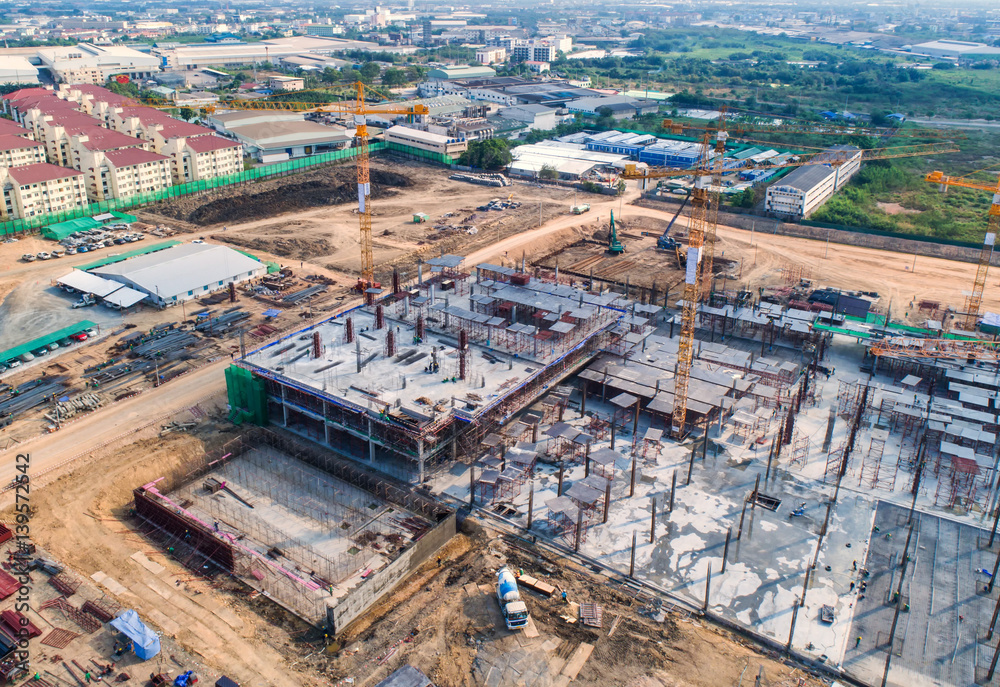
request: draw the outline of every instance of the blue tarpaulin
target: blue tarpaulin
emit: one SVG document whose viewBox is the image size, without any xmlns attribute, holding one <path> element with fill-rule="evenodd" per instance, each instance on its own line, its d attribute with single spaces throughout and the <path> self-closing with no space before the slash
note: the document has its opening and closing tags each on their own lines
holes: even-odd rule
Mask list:
<svg viewBox="0 0 1000 687">
<path fill-rule="evenodd" d="M 158 636 L 140 620 L 136 610 L 128 609 L 110 623 L 113 627 L 128 637 L 132 642 L 133 650 L 137 657 L 143 660 L 148 660 L 156 656 L 160 651 L 160 641 Z"/>
<path fill-rule="evenodd" d="M 269 309 L 262 312 L 263 316 L 268 318 L 275 317 L 281 314 L 282 311 L 278 309 Z"/>
</svg>

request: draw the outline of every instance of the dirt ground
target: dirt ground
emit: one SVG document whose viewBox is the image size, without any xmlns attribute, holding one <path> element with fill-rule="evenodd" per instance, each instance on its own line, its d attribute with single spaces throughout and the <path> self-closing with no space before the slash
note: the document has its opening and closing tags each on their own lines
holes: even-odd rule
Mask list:
<svg viewBox="0 0 1000 687">
<path fill-rule="evenodd" d="M 568 212 L 575 195 L 570 189 L 519 184 L 501 189 L 448 180 L 450 172 L 403 160 L 375 160 L 371 164 L 373 248 L 377 274 L 387 280 L 394 266 L 414 277 L 416 260 L 448 252 L 466 252 L 539 225 Z M 182 200 L 168 208 L 157 206 L 138 212 L 147 223 L 164 223 L 185 232 L 243 248 L 296 268 L 306 263 L 332 277 L 356 277 L 361 266 L 354 166 L 344 165 L 265 182 L 262 190 L 240 198 L 238 189 Z M 494 199 L 511 197 L 522 206 L 504 211 L 477 211 L 478 207 Z M 426 223 L 413 224 L 413 215 L 421 211 L 431 217 Z"/>
<path fill-rule="evenodd" d="M 191 434 L 139 438 L 128 446 L 119 442 L 76 459 L 70 472 L 32 495 L 38 512 L 32 522 L 37 541 L 80 574 L 111 573 L 127 590 L 120 601 L 165 621 L 155 625 L 214 670 L 226 670 L 241 680 L 272 685 L 319 685 L 354 677 L 353 684 L 372 684 L 403 662 L 412 662 L 442 685 L 476 684 L 482 664 L 515 648 L 546 653 L 555 665 L 583 642 L 595 644 L 594 654 L 581 670 L 578 683 L 673 687 L 750 682 L 763 664 L 769 685 L 820 684 L 719 631 L 679 615 L 658 623 L 641 611 L 647 607 L 565 561 L 538 561 L 491 534 L 471 529 L 448 545 L 441 568 L 432 559 L 352 628 L 337 651 L 324 651 L 315 634 L 270 604 L 225 581 L 208 584 L 163 555 L 157 545 L 136 533 L 128 512 L 133 487 L 172 472 L 231 434 L 219 407 Z M 600 233 L 612 209 L 623 227 L 628 274 L 630 281 L 675 278 L 676 259 L 650 249 L 656 238 L 639 236 L 641 231 L 660 232 L 672 213 L 627 204 L 638 194 L 631 189 L 624 199 L 589 197 L 591 213 L 580 218 L 567 214 L 574 192 L 519 183 L 506 190 L 448 181 L 447 172 L 413 163 L 379 161 L 378 166 L 408 177 L 412 183 L 375 202 L 374 230 L 377 267 L 385 274 L 395 263 L 412 275 L 414 260 L 443 251 L 465 254 L 471 266 L 481 261 L 542 262 L 558 259 L 562 270 L 600 252 Z M 878 292 L 895 315 L 918 321 L 910 302 L 928 299 L 959 307 L 974 277 L 975 265 L 923 257 L 904 254 L 756 233 L 719 226 L 716 255 L 729 262 L 728 275 L 748 288 L 786 284 L 790 273 L 821 285 Z M 338 205 L 322 205 L 245 222 L 203 225 L 143 212 L 144 218 L 180 229 L 180 238 L 216 237 L 307 272 L 342 279 L 359 266 L 357 217 L 350 199 Z M 530 596 L 528 602 L 540 633 L 539 644 L 523 645 L 498 627 L 495 599 L 465 586 L 492 583 L 492 570 L 504 561 L 546 577 L 575 600 L 602 602 L 606 629 L 597 632 L 564 623 L 562 600 Z M 0 246 L 0 297 L 16 283 L 45 283 L 65 272 L 73 262 L 18 263 L 20 253 L 41 251 L 52 244 L 35 238 Z M 53 462 L 103 432 L 97 416 L 42 440 Z M 110 408 L 122 424 L 113 431 L 123 433 L 160 413 L 143 410 L 157 395 L 130 400 L 127 415 Z M 483 213 L 476 206 L 511 193 L 523 206 L 513 211 Z M 222 385 L 220 371 L 211 366 L 190 376 L 187 384 L 203 383 L 211 372 L 213 389 Z M 135 321 L 147 325 L 178 316 L 170 310 L 142 312 Z M 166 568 L 156 574 L 129 558 L 138 550 Z M 1000 291 L 987 288 L 984 310 L 1000 309 Z M 191 199 L 188 217 L 222 197 Z M 607 627 L 616 614 L 623 616 L 615 635 L 607 638 Z M 432 215 L 428 224 L 412 225 L 414 211 Z M 271 206 L 256 204 L 254 212 L 269 214 Z M 675 225 L 681 234 L 687 225 L 683 216 Z M 183 410 L 171 419 L 189 419 Z"/>
<path fill-rule="evenodd" d="M 144 439 L 120 449 L 92 455 L 44 490 L 33 491 L 31 527 L 35 541 L 82 578 L 103 573 L 122 586 L 115 600 L 136 610 L 171 642 L 196 660 L 201 674 L 227 674 L 245 684 L 292 685 L 373 684 L 404 663 L 412 663 L 442 687 L 483 684 L 481 671 L 519 646 L 553 671 L 554 685 L 567 659 L 583 642 L 595 646 L 574 684 L 681 687 L 735 683 L 744 669 L 754 676 L 761 665 L 771 685 L 820 685 L 820 681 L 682 613 L 658 614 L 648 598 L 635 598 L 569 561 L 547 557 L 510 545 L 504 538 L 470 520 L 447 546 L 377 605 L 325 651 L 319 633 L 234 581 L 221 576 L 209 581 L 192 573 L 142 534 L 130 508 L 133 489 L 153 479 L 185 473 L 202 454 L 234 436 L 221 407 L 210 408 L 194 433 Z M 575 602 L 590 601 L 604 606 L 604 626 L 600 631 L 561 619 L 568 609 L 558 592 L 549 599 L 532 594 L 526 600 L 540 636 L 534 639 L 504 630 L 492 590 L 495 569 L 506 564 L 546 579 Z M 622 616 L 613 636 L 608 636 L 614 617 Z M 137 551 L 154 565 L 137 562 Z M 141 675 L 147 666 L 136 666 L 132 673 Z M 9 522 L 12 511 L 0 515 Z"/>
</svg>

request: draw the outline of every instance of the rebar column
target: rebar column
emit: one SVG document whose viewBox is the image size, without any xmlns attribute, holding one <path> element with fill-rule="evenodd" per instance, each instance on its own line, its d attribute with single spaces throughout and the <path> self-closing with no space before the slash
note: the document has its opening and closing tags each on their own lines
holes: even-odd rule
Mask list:
<svg viewBox="0 0 1000 687">
<path fill-rule="evenodd" d="M 635 557 L 636 553 L 637 538 L 637 534 L 635 530 L 633 530 L 630 564 L 629 575 L 630 578 L 634 578 Z"/>
<path fill-rule="evenodd" d="M 722 565 L 721 574 L 724 574 L 727 566 L 728 554 L 732 532 L 732 528 L 730 525 L 727 530 L 724 548 L 723 558 Z"/>
<path fill-rule="evenodd" d="M 528 511 L 527 514 L 527 525 L 526 529 L 530 530 L 532 526 L 533 506 L 533 480 L 529 485 Z"/>
<path fill-rule="evenodd" d="M 654 544 L 655 540 L 656 512 L 657 506 L 655 496 L 651 500 L 651 514 L 650 537 L 650 544 Z"/>
</svg>

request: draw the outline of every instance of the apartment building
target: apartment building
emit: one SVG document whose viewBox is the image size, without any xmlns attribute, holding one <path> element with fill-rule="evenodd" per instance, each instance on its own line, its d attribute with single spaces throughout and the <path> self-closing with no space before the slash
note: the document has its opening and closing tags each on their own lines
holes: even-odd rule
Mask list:
<svg viewBox="0 0 1000 687">
<path fill-rule="evenodd" d="M 0 167 L 0 185 L 3 195 L 3 202 L 0 206 L 0 216 L 3 220 L 20 219 L 51 213 L 65 212 L 86 206 L 88 202 L 84 175 L 79 171 L 45 163 L 38 163 L 30 165 L 15 167 Z"/>
<path fill-rule="evenodd" d="M 170 140 L 176 138 L 190 138 L 214 135 L 211 129 L 174 118 L 159 110 L 147 107 L 130 107 L 126 108 L 117 108 L 110 121 L 111 126 L 118 131 L 137 137 L 149 142 L 152 150 L 162 154 L 165 147 Z"/>
<path fill-rule="evenodd" d="M 7 134 L 0 134 L 0 166 L 7 167 L 15 167 L 46 162 L 45 146 L 38 142 L 19 136 Z"/>
<path fill-rule="evenodd" d="M 141 148 L 126 148 L 105 151 L 99 150 L 85 151 L 83 159 L 87 193 L 92 202 L 115 198 L 124 199 L 140 194 L 159 192 L 172 185 L 172 179 L 170 158 Z"/>
<path fill-rule="evenodd" d="M 67 85 L 63 84 L 58 87 L 58 97 L 67 101 L 77 103 L 80 110 L 95 119 L 99 120 L 102 126 L 109 126 L 110 119 L 115 108 L 132 106 L 136 105 L 131 99 L 113 92 L 101 86 L 90 84 L 77 84 Z"/>
<path fill-rule="evenodd" d="M 68 134 L 70 155 L 70 166 L 80 170 L 86 170 L 88 166 L 86 161 L 89 152 L 106 152 L 118 150 L 128 150 L 132 149 L 146 151 L 149 147 L 146 141 L 98 126 L 93 126 L 84 130 Z"/>
<path fill-rule="evenodd" d="M 491 48 L 478 49 L 476 52 L 476 61 L 480 64 L 486 65 L 501 64 L 506 61 L 507 55 L 507 51 L 505 48 L 495 47 Z"/>
<path fill-rule="evenodd" d="M 559 53 L 568 54 L 572 49 L 572 38 L 564 35 L 535 39 L 519 39 L 509 38 L 499 41 L 501 47 L 506 48 L 512 62 L 534 61 L 539 62 L 551 62 L 556 60 Z"/>
<path fill-rule="evenodd" d="M 180 137 L 169 140 L 162 150 L 163 154 L 170 158 L 173 183 L 184 183 L 209 179 L 236 173 L 243 170 L 243 143 L 212 135 L 189 138 Z"/>
<path fill-rule="evenodd" d="M 299 77 L 281 76 L 271 76 L 268 81 L 268 85 L 272 91 L 299 91 L 305 89 L 305 80 Z"/>
</svg>

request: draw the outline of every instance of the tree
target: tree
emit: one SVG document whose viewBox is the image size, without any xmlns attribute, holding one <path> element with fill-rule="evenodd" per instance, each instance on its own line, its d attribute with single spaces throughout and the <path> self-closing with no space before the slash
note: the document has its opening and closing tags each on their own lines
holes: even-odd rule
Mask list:
<svg viewBox="0 0 1000 687">
<path fill-rule="evenodd" d="M 554 180 L 558 178 L 558 172 L 554 166 L 547 164 L 543 164 L 538 173 L 539 179 Z"/>
<path fill-rule="evenodd" d="M 354 69 L 348 69 L 346 68 L 341 71 L 341 80 L 345 83 L 353 84 L 361 80 L 362 76 L 360 72 Z"/>
<path fill-rule="evenodd" d="M 181 107 L 180 110 L 180 115 L 182 119 L 189 121 L 193 119 L 196 115 L 195 109 L 188 107 Z"/>
<path fill-rule="evenodd" d="M 505 139 L 496 138 L 470 142 L 466 151 L 460 156 L 459 164 L 489 170 L 498 170 L 506 167 L 511 163 L 512 157 L 509 147 L 509 142 Z"/>
<path fill-rule="evenodd" d="M 748 208 L 752 208 L 755 203 L 755 192 L 752 187 L 748 187 L 741 192 L 732 196 L 731 197 L 731 205 L 735 207 Z"/>
<path fill-rule="evenodd" d="M 370 83 L 376 79 L 380 73 L 380 69 L 378 64 L 374 62 L 368 62 L 361 66 L 360 72 L 361 80 L 366 83 Z"/>
<path fill-rule="evenodd" d="M 621 196 L 626 192 L 627 185 L 624 179 L 619 179 L 616 185 L 617 196 Z"/>
<path fill-rule="evenodd" d="M 388 68 L 382 76 L 382 84 L 387 87 L 396 87 L 405 85 L 408 81 L 406 73 L 403 69 L 395 68 Z"/>
</svg>

